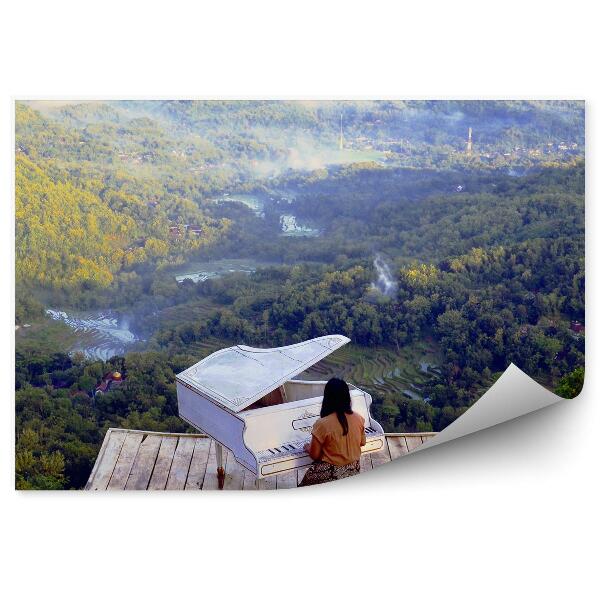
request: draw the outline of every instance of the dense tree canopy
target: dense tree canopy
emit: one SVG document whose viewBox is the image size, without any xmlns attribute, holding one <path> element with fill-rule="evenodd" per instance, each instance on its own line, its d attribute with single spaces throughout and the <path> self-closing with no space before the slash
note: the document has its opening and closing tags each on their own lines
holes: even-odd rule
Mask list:
<svg viewBox="0 0 600 600">
<path fill-rule="evenodd" d="M 579 103 L 489 102 L 284 103 L 280 102 L 128 102 L 74 104 L 42 112 L 17 103 L 16 128 L 16 280 L 17 284 L 16 427 L 16 484 L 22 489 L 81 487 L 87 478 L 106 429 L 111 426 L 182 432 L 187 427 L 177 416 L 174 375 L 217 348 L 238 343 L 272 347 L 330 333 L 343 333 L 353 340 L 346 372 L 374 395 L 374 413 L 388 431 L 440 431 L 469 408 L 511 362 L 563 397 L 575 397 L 583 385 L 585 332 L 583 107 Z M 145 345 L 141 350 L 100 362 L 68 351 L 66 333 L 43 316 L 46 306 L 80 309 L 126 308 Z M 252 273 L 232 273 L 198 282 L 175 280 L 176 270 L 194 262 L 253 257 L 266 263 Z M 313 237 L 281 235 L 281 215 L 292 214 L 321 233 Z M 96 386 L 114 369 L 125 374 L 124 385 L 94 397 Z M 341 154 L 330 151 L 336 145 L 340 110 L 344 113 L 348 141 L 357 144 Z M 387 294 L 378 289 L 375 256 L 385 261 L 394 284 Z M 251 194 L 261 201 L 261 212 L 225 197 L 237 193 Z M 464 153 L 465 127 L 474 126 L 477 152 Z"/>
</svg>

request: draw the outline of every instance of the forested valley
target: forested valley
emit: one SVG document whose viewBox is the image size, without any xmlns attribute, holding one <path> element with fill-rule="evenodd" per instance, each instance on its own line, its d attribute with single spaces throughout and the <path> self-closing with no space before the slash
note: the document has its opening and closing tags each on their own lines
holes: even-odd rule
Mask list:
<svg viewBox="0 0 600 600">
<path fill-rule="evenodd" d="M 180 432 L 189 428 L 178 418 L 174 375 L 218 348 L 240 343 L 270 348 L 336 332 L 349 336 L 353 343 L 314 372 L 313 377 L 340 374 L 373 394 L 374 414 L 387 431 L 440 431 L 465 411 L 512 362 L 550 390 L 574 398 L 583 386 L 585 332 L 583 107 L 577 103 L 494 102 L 320 103 L 266 102 L 117 102 L 46 105 L 33 102 L 16 104 L 16 485 L 24 489 L 80 488 L 85 483 L 107 427 Z M 126 315 L 135 339 L 119 354 L 98 356 L 88 352 L 78 330 L 50 316 L 55 314 L 112 311 Z M 109 373 L 122 373 L 123 384 L 103 394 L 94 393 Z M 474 148 L 465 151 L 467 127 L 474 127 Z M 346 124 L 340 144 L 340 112 Z"/>
</svg>

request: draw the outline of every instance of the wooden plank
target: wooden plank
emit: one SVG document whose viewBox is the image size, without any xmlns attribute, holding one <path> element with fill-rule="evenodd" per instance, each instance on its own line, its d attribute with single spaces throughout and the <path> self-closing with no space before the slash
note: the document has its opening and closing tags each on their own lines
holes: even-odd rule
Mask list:
<svg viewBox="0 0 600 600">
<path fill-rule="evenodd" d="M 213 439 L 211 440 L 207 465 L 205 476 L 202 489 L 205 490 L 217 490 L 218 488 L 217 470 L 216 451 L 216 445 Z"/>
<path fill-rule="evenodd" d="M 288 489 L 297 487 L 297 474 L 296 470 L 292 470 L 287 472 L 278 474 L 276 476 L 276 485 L 277 489 Z"/>
<path fill-rule="evenodd" d="M 245 470 L 243 483 L 242 488 L 244 491 L 249 490 L 258 490 L 257 480 L 255 476 L 251 471 Z"/>
<path fill-rule="evenodd" d="M 310 465 L 306 465 L 308 466 L 301 467 L 297 469 L 297 484 L 298 486 L 301 482 L 304 476 L 310 467 Z"/>
<path fill-rule="evenodd" d="M 276 489 L 276 476 L 272 476 L 264 478 L 258 480 L 258 490 L 272 490 Z"/>
<path fill-rule="evenodd" d="M 373 466 L 371 454 L 367 454 L 361 454 L 360 462 L 361 468 L 361 472 L 366 472 L 364 471 L 372 470 Z"/>
<path fill-rule="evenodd" d="M 410 436 L 412 437 L 405 437 L 408 449 L 409 452 L 423 444 L 422 440 L 420 436 L 416 437 Z"/>
<path fill-rule="evenodd" d="M 246 469 L 237 462 L 232 452 L 226 450 L 227 454 L 226 467 L 225 466 L 226 472 L 224 486 L 224 490 L 242 490 Z"/>
<path fill-rule="evenodd" d="M 257 479 L 255 475 L 251 472 L 245 469 L 244 480 L 242 490 L 272 490 L 276 489 L 276 476 L 272 476 L 265 478 L 261 479 Z M 301 469 L 306 469 L 309 467 L 304 467 Z"/>
<path fill-rule="evenodd" d="M 140 433 L 127 433 L 126 437 L 109 483 L 106 489 L 113 490 L 123 490 L 126 484 L 142 440 L 143 441 L 144 435 Z"/>
<path fill-rule="evenodd" d="M 197 433 L 184 433 L 162 432 L 147 430 L 130 429 L 122 428 L 110 428 L 109 431 L 117 432 L 132 433 L 140 433 L 146 435 L 158 435 L 162 437 L 174 437 L 178 438 L 182 437 L 203 438 L 208 438 L 207 434 Z"/>
<path fill-rule="evenodd" d="M 111 428 L 106 435 L 85 489 L 159 489 L 217 489 L 215 443 L 208 437 L 195 434 L 170 434 Z M 224 455 L 226 472 L 225 489 L 281 489 L 294 487 L 300 483 L 308 467 L 266 478 L 257 481 L 254 475 L 245 469 L 225 450 Z M 388 437 L 386 446 L 382 451 L 361 456 L 361 471 L 365 471 L 400 457 L 432 439 L 436 434 L 427 432 L 422 434 L 392 435 Z M 188 440 L 178 449 L 184 439 Z M 182 487 L 184 472 L 186 477 Z"/>
<path fill-rule="evenodd" d="M 166 490 L 184 490 L 195 445 L 195 440 L 192 438 L 179 438 L 177 447 L 173 459 L 166 486 Z"/>
<path fill-rule="evenodd" d="M 402 436 L 397 437 L 391 437 L 387 439 L 388 445 L 390 452 L 391 460 L 395 460 L 407 454 L 409 450 L 407 445 L 406 438 Z"/>
<path fill-rule="evenodd" d="M 192 460 L 190 466 L 185 486 L 185 490 L 201 490 L 203 484 L 206 471 L 210 446 L 210 438 L 197 438 L 195 443 Z"/>
<path fill-rule="evenodd" d="M 93 490 L 105 490 L 107 487 L 113 473 L 114 468 L 118 459 L 121 449 L 126 437 L 126 433 L 121 431 L 110 431 L 106 433 L 109 437 L 104 451 L 98 458 L 98 467 L 91 483 L 88 489 Z"/>
<path fill-rule="evenodd" d="M 173 459 L 173 457 L 177 447 L 178 437 L 162 437 L 161 444 L 157 457 L 153 473 L 148 486 L 148 490 L 164 490 L 167 482 Z"/>
<path fill-rule="evenodd" d="M 124 489 L 129 490 L 146 490 L 152 474 L 161 443 L 162 438 L 158 435 L 147 435 L 140 446 L 128 479 Z"/>
<path fill-rule="evenodd" d="M 108 443 L 110 437 L 113 430 L 111 427 L 106 432 L 103 439 L 100 449 L 96 457 L 93 467 L 84 487 L 84 490 L 90 490 L 93 482 L 96 476 L 100 464 Z"/>
<path fill-rule="evenodd" d="M 375 468 L 390 461 L 391 459 L 388 443 L 385 443 L 383 448 L 377 452 L 371 453 L 371 456 L 373 468 Z"/>
</svg>

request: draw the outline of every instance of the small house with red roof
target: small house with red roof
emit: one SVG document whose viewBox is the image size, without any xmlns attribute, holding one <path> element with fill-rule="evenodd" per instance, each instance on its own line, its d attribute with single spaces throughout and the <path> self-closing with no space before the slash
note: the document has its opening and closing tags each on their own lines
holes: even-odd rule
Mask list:
<svg viewBox="0 0 600 600">
<path fill-rule="evenodd" d="M 122 374 L 118 371 L 114 371 L 104 376 L 100 384 L 95 388 L 94 396 L 106 393 L 119 386 L 123 383 L 123 379 Z"/>
</svg>

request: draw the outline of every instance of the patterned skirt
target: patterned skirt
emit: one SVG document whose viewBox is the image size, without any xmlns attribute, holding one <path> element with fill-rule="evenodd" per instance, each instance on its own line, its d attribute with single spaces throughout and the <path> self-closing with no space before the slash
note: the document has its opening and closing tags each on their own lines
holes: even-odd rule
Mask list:
<svg viewBox="0 0 600 600">
<path fill-rule="evenodd" d="M 339 466 L 324 462 L 316 462 L 311 465 L 307 471 L 298 487 L 313 485 L 346 478 L 360 473 L 360 459 L 347 465 Z"/>
</svg>

